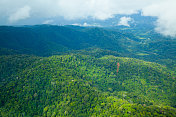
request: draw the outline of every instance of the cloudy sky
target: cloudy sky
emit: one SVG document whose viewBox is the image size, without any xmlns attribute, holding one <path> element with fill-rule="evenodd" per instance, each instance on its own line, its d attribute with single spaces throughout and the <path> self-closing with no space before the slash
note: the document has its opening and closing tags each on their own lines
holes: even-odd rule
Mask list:
<svg viewBox="0 0 176 117">
<path fill-rule="evenodd" d="M 129 15 L 131 14 L 135 14 L 141 11 L 144 16 L 154 16 L 158 18 L 156 22 L 156 28 L 154 29 L 160 33 L 165 35 L 176 36 L 176 0 L 0 0 L 0 25 L 10 25 L 23 24 L 27 25 L 36 24 L 42 23 L 40 24 L 57 24 L 57 22 L 60 22 L 54 19 L 58 19 L 73 20 L 80 19 L 78 20 L 90 18 L 101 20 L 106 20 L 110 18 L 112 18 L 117 14 L 125 14 Z M 119 24 L 124 23 L 127 27 L 128 25 L 128 21 L 131 21 L 130 17 L 125 17 L 120 20 L 124 22 L 122 22 L 116 23 Z"/>
</svg>

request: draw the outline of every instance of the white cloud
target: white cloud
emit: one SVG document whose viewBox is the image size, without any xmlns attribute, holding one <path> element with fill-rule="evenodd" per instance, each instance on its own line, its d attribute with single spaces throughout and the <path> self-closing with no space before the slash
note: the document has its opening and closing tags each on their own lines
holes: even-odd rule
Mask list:
<svg viewBox="0 0 176 117">
<path fill-rule="evenodd" d="M 82 25 L 78 23 L 75 23 L 70 25 L 77 26 L 82 26 Z"/>
<path fill-rule="evenodd" d="M 104 20 L 112 17 L 116 14 L 131 14 L 135 13 L 139 10 L 147 5 L 148 5 L 154 0 L 133 0 L 133 2 L 130 1 L 132 0 L 44 0 L 46 1 L 40 0 L 29 0 L 31 1 L 25 0 L 13 0 L 13 4 L 10 0 L 1 0 L 0 3 L 0 14 L 2 14 L 6 17 L 6 14 L 12 14 L 14 10 L 15 11 L 16 11 L 20 8 L 27 5 L 33 10 L 31 10 L 31 14 L 33 18 L 40 17 L 52 17 L 63 16 L 64 18 L 72 20 L 73 19 L 81 19 L 85 18 L 90 17 L 97 19 Z"/>
<path fill-rule="evenodd" d="M 72 25 L 77 26 L 90 27 L 101 27 L 101 25 L 95 23 L 93 24 L 89 24 L 85 22 L 86 23 L 81 24 L 77 23 L 72 24 Z"/>
<path fill-rule="evenodd" d="M 100 25 L 95 23 L 93 24 L 89 24 L 85 22 L 82 26 L 87 27 L 102 27 Z"/>
<path fill-rule="evenodd" d="M 54 22 L 53 20 L 47 20 L 42 23 L 43 24 L 50 24 Z"/>
<path fill-rule="evenodd" d="M 118 25 L 121 25 L 130 27 L 129 22 L 133 20 L 132 19 L 131 17 L 121 17 L 119 22 Z"/>
<path fill-rule="evenodd" d="M 25 19 L 30 17 L 30 12 L 31 8 L 29 6 L 25 6 L 19 9 L 14 13 L 11 15 L 10 16 L 8 19 L 11 23 L 16 22 L 19 20 Z"/>
<path fill-rule="evenodd" d="M 61 15 L 65 17 L 66 19 L 70 19 L 81 18 L 79 19 L 90 17 L 97 19 L 103 20 L 114 17 L 113 16 L 113 15 L 118 14 L 131 14 L 136 13 L 143 7 L 149 4 L 151 0 L 133 0 L 133 2 L 130 1 L 132 0 L 58 0 L 57 5 L 59 6 L 60 14 Z"/>
<path fill-rule="evenodd" d="M 170 36 L 175 37 L 176 35 L 176 11 L 175 13 L 176 9 L 176 0 L 162 0 L 161 2 L 157 4 L 153 4 L 144 8 L 143 9 L 143 15 L 148 16 L 154 16 L 158 17 L 158 19 L 156 23 L 156 27 L 155 30 L 160 33 L 166 36 Z"/>
</svg>

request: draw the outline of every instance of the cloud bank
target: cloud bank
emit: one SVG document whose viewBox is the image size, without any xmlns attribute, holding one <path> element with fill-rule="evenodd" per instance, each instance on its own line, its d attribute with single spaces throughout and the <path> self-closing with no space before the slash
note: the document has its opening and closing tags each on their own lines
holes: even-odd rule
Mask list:
<svg viewBox="0 0 176 117">
<path fill-rule="evenodd" d="M 176 0 L 163 0 L 157 4 L 153 4 L 144 8 L 143 9 L 143 15 L 148 16 L 154 16 L 158 17 L 158 19 L 156 23 L 156 27 L 155 30 L 160 33 L 166 36 L 169 36 L 176 37 Z"/>
<path fill-rule="evenodd" d="M 154 16 L 158 17 L 158 19 L 156 23 L 156 31 L 157 31 L 162 34 L 172 36 L 176 36 L 176 12 L 175 14 L 176 8 L 176 0 L 29 0 L 13 0 L 13 2 L 10 0 L 0 0 L 0 15 L 1 13 L 0 20 L 0 25 L 4 25 L 17 24 L 22 21 L 27 23 L 27 24 L 32 22 L 35 24 L 36 19 L 40 19 L 41 20 L 41 24 L 44 23 L 50 23 L 52 19 L 58 17 L 62 17 L 68 20 L 82 19 L 91 18 L 101 20 L 105 20 L 109 18 L 113 18 L 116 14 L 126 14 L 128 15 L 138 13 L 139 10 L 141 10 L 144 16 Z M 45 20 L 50 19 L 50 22 Z"/>
<path fill-rule="evenodd" d="M 20 20 L 25 19 L 30 17 L 30 12 L 31 8 L 29 6 L 25 6 L 19 9 L 14 13 L 11 15 L 10 15 L 8 20 L 10 21 L 8 22 L 15 22 Z"/>
</svg>

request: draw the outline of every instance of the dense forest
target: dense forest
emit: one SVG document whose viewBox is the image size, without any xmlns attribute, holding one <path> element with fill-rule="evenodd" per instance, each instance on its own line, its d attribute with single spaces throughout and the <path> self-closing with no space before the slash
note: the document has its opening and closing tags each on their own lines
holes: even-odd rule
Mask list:
<svg viewBox="0 0 176 117">
<path fill-rule="evenodd" d="M 37 26 L 12 27 L 4 26 L 0 26 L 0 116 L 5 117 L 48 117 L 73 116 L 80 117 L 97 116 L 101 117 L 112 116 L 136 117 L 143 116 L 173 117 L 176 116 L 176 43 L 176 39 L 162 36 L 149 29 L 125 29 L 122 27 L 107 28 L 68 26 L 37 25 Z M 117 66 L 119 69 L 117 73 Z"/>
</svg>

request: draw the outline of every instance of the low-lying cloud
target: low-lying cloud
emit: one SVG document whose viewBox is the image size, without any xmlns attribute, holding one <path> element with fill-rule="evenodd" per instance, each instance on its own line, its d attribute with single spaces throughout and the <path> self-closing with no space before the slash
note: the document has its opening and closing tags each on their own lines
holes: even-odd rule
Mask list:
<svg viewBox="0 0 176 117">
<path fill-rule="evenodd" d="M 85 22 L 83 24 L 75 23 L 70 25 L 77 26 L 90 27 L 101 27 L 101 25 L 95 23 L 93 24 L 89 24 Z"/>
<path fill-rule="evenodd" d="M 14 13 L 10 15 L 8 19 L 10 21 L 8 22 L 14 23 L 12 22 L 17 22 L 17 21 L 25 19 L 30 17 L 30 12 L 31 8 L 29 6 L 25 6 L 19 9 Z"/>
<path fill-rule="evenodd" d="M 109 18 L 113 18 L 116 14 L 126 14 L 128 15 L 137 13 L 142 10 L 143 15 L 148 16 L 154 16 L 158 17 L 155 30 L 164 35 L 175 36 L 176 36 L 176 12 L 175 14 L 176 8 L 176 0 L 29 0 L 13 0 L 13 2 L 10 0 L 1 0 L 0 3 L 0 15 L 1 13 L 0 20 L 0 25 L 12 25 L 17 24 L 22 21 L 27 22 L 25 23 L 35 24 L 36 19 L 43 19 L 40 24 L 44 23 L 48 23 L 54 18 L 58 17 L 62 17 L 66 19 L 66 20 L 85 19 L 89 18 L 101 20 L 105 20 Z M 52 24 L 53 23 L 58 24 L 53 20 Z M 50 21 L 45 21 L 47 20 L 45 19 L 50 19 Z"/>
<path fill-rule="evenodd" d="M 119 22 L 118 25 L 121 25 L 130 27 L 130 26 L 129 22 L 133 20 L 132 19 L 131 17 L 121 17 Z"/>
<path fill-rule="evenodd" d="M 176 37 L 176 11 L 175 13 L 176 9 L 176 0 L 163 0 L 157 4 L 153 4 L 144 8 L 143 9 L 143 15 L 148 16 L 154 16 L 158 17 L 158 19 L 156 23 L 156 27 L 155 30 L 160 33 L 166 36 L 169 36 Z"/>
</svg>

